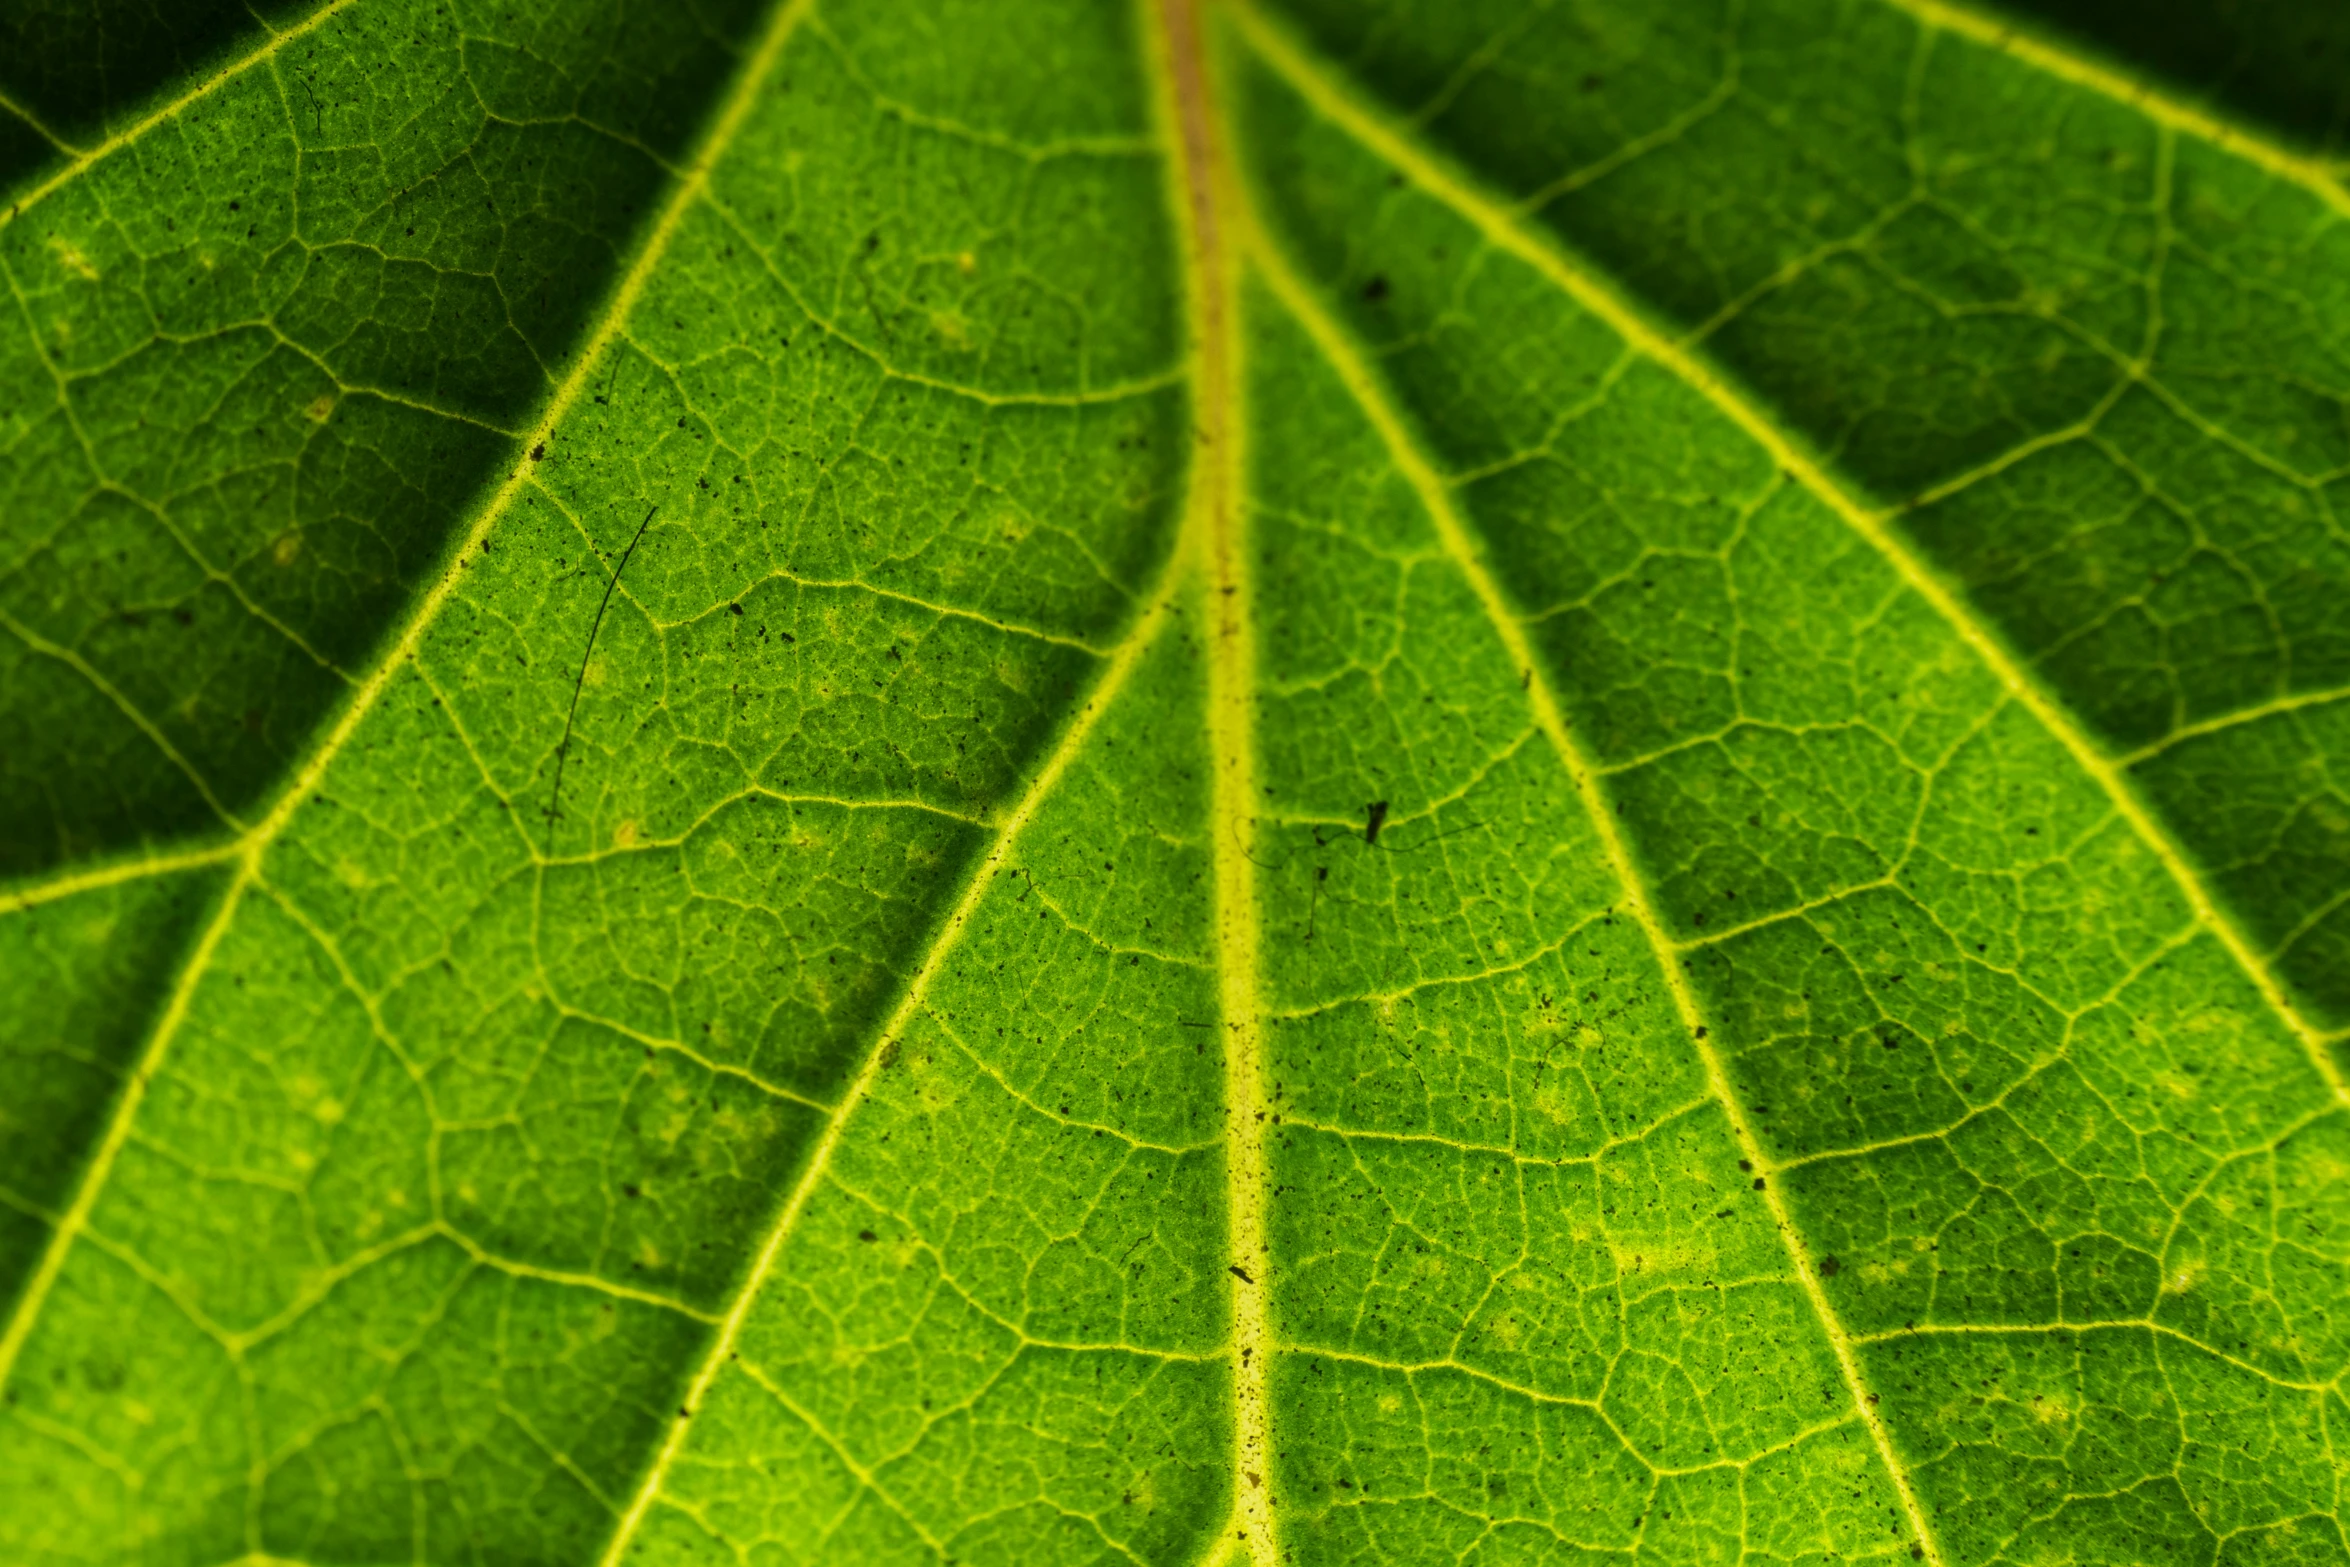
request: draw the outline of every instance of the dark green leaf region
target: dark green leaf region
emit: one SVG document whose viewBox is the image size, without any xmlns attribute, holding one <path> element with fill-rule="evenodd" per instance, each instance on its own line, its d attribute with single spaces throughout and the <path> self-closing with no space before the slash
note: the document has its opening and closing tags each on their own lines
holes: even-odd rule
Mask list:
<svg viewBox="0 0 2350 1567">
<path fill-rule="evenodd" d="M 16 0 L 0 17 L 0 1565 L 35 1567 L 2350 1567 L 2350 13 L 2328 0 Z"/>
</svg>

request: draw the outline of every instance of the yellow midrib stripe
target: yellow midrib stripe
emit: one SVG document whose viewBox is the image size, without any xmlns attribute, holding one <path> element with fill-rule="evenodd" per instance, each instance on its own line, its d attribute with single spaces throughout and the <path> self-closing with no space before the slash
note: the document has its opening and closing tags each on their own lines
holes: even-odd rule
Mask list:
<svg viewBox="0 0 2350 1567">
<path fill-rule="evenodd" d="M 481 507 L 437 583 L 420 598 L 399 635 L 269 811 L 226 850 L 242 860 L 213 923 L 189 954 L 119 1099 L 104 1137 L 86 1169 L 74 1205 L 53 1231 L 35 1274 L 21 1293 L 0 1342 L 0 1385 L 6 1384 L 23 1344 L 129 1133 L 131 1123 L 245 890 L 258 877 L 261 859 L 421 642 L 424 633 L 464 576 L 461 562 L 471 555 L 530 479 L 530 464 L 518 457 L 513 471 Z M 759 86 L 798 23 L 812 8 L 812 0 L 792 0 L 779 8 L 759 46 L 746 61 L 719 113 L 705 133 L 686 178 L 676 187 L 562 384 L 516 452 L 548 439 L 590 381 L 601 355 L 616 337 L 716 163 L 755 102 Z"/>
<path fill-rule="evenodd" d="M 1217 111 L 1198 0 L 1142 0 L 1160 135 L 1172 152 L 1171 202 L 1185 260 L 1185 285 L 1194 338 L 1194 454 L 1189 476 L 1187 527 L 1204 580 L 1213 880 L 1224 1090 L 1230 1357 L 1233 1392 L 1232 1508 L 1210 1560 L 1273 1567 L 1280 1561 L 1272 1509 L 1276 1456 L 1270 1395 L 1272 1264 L 1266 1206 L 1270 1184 L 1262 1055 L 1265 1020 L 1259 959 L 1262 914 L 1252 852 L 1258 792 L 1253 711 L 1255 676 L 1253 575 L 1242 523 L 1245 425 L 1240 382 L 1239 305 L 1227 224 L 1238 208 L 1233 172 L 1224 151 L 1230 131 Z"/>
<path fill-rule="evenodd" d="M 1590 764 L 1573 737 L 1544 667 L 1452 503 L 1450 492 L 1353 346 L 1261 229 L 1252 221 L 1250 255 L 1259 273 L 1309 334 L 1379 434 L 1388 453 L 1431 519 L 1446 553 L 1470 585 L 1513 663 L 1526 674 L 1526 691 L 1537 725 L 1552 745 L 1597 833 L 1631 917 L 1644 933 L 1706 1075 L 1712 1096 L 1724 1110 L 1742 1151 L 1765 1183 L 1762 1195 L 1785 1244 L 1794 1276 L 1806 1295 L 1835 1356 L 1854 1408 L 1868 1431 L 1919 1545 L 1938 1564 L 1941 1552 L 1858 1365 L 1851 1338 L 1825 1295 L 1807 1247 L 1784 1204 L 1775 1169 L 1739 1102 L 1715 1049 L 1707 1042 L 1701 1009 L 1682 971 L 1680 952 L 1659 921 Z"/>
<path fill-rule="evenodd" d="M 263 63 L 288 44 L 308 35 L 357 0 L 330 0 L 310 16 L 282 32 L 273 34 L 266 42 L 126 128 L 75 157 L 60 170 L 0 211 L 1 228 L 117 151 L 139 140 L 155 127 L 175 117 L 258 64 Z M 65 144 L 26 115 L 26 119 L 62 148 Z"/>
<path fill-rule="evenodd" d="M 1865 508 L 1848 495 L 1813 457 L 1778 430 L 1758 408 L 1680 344 L 1662 333 L 1598 279 L 1571 262 L 1555 244 L 1531 232 L 1499 204 L 1408 141 L 1371 109 L 1356 103 L 1314 59 L 1240 0 L 1230 8 L 1252 45 L 1314 109 L 1471 224 L 1487 241 L 1533 268 L 1642 354 L 1688 385 L 1761 446 L 1773 462 L 1869 543 L 1971 649 L 2014 700 L 2021 703 L 2105 793 L 2111 806 L 2164 867 L 2199 922 L 2217 938 L 2296 1039 L 2337 1101 L 2350 1106 L 2350 1087 L 2318 1032 L 2292 1004 L 2242 932 L 2212 899 L 2179 849 L 2160 828 L 2115 764 L 2095 748 L 2063 708 L 2028 679 L 2005 646 L 1972 616 L 1953 591 L 1891 532 L 1888 513 Z"/>
<path fill-rule="evenodd" d="M 1881 0 L 1929 29 L 1945 32 L 2014 57 L 2044 73 L 2129 106 L 2162 125 L 2200 139 L 2276 177 L 2305 187 L 2339 215 L 2350 216 L 2350 195 L 2328 165 L 2172 97 L 2093 58 L 2069 52 L 2021 29 L 1945 0 Z"/>
</svg>

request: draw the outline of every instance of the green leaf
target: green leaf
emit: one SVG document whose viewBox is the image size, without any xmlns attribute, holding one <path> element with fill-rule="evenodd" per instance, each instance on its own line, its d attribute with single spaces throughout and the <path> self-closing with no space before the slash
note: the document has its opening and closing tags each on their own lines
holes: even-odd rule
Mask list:
<svg viewBox="0 0 2350 1567">
<path fill-rule="evenodd" d="M 2350 1400 L 2350 211 L 2332 8 L 2047 0 L 2011 17 L 1935 0 L 1384 0 L 699 0 L 161 7 L 23 5 L 0 36 L 0 798 L 0 1560 L 36 1564 L 1818 1562 L 2339 1563 Z"/>
</svg>

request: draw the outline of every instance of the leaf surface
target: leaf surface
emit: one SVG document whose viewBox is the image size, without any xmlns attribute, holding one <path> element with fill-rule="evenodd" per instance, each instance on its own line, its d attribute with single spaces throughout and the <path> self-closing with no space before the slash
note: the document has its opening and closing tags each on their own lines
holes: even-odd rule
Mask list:
<svg viewBox="0 0 2350 1567">
<path fill-rule="evenodd" d="M 2258 1564 L 2338 1561 L 2350 1328 L 2350 549 L 2342 529 L 2350 230 L 2325 82 L 2240 15 L 2192 8 L 2158 38 L 2054 1 L 2013 18 L 1930 0 L 1108 6 L 1039 0 L 469 6 L 343 0 L 241 12 L 27 11 L 0 79 L 9 330 L 0 368 L 0 1557 L 32 1563 L 1897 1561 Z"/>
</svg>

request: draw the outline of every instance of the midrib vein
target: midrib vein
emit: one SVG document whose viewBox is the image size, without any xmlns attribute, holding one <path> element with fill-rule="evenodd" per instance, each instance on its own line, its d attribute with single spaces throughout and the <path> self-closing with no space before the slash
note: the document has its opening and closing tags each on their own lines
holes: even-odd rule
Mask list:
<svg viewBox="0 0 2350 1567">
<path fill-rule="evenodd" d="M 1205 578 L 1214 904 L 1224 1067 L 1225 1164 L 1232 1329 L 1233 1427 L 1232 1516 L 1224 1523 L 1221 1559 L 1230 1561 L 1236 1544 L 1255 1567 L 1279 1563 L 1272 1513 L 1274 1447 L 1269 1393 L 1271 1260 L 1267 1216 L 1267 1115 L 1261 1061 L 1265 1015 L 1258 959 L 1262 918 L 1252 853 L 1258 788 L 1252 709 L 1256 671 L 1252 577 L 1241 517 L 1245 421 L 1241 406 L 1238 303 L 1229 229 L 1237 189 L 1225 153 L 1227 128 L 1218 114 L 1197 0 L 1158 0 L 1156 17 L 1145 14 L 1162 130 L 1181 173 L 1171 197 L 1184 247 L 1186 290 L 1194 340 L 1194 445 L 1188 492 L 1188 526 Z"/>
<path fill-rule="evenodd" d="M 1881 0 L 1931 30 L 1945 32 L 2008 55 L 2044 73 L 2129 106 L 2159 124 L 2202 140 L 2276 177 L 2306 187 L 2337 214 L 2350 217 L 2350 194 L 2324 162 L 2297 152 L 2171 96 L 2092 57 L 2070 51 L 2008 23 L 1945 0 Z"/>
<path fill-rule="evenodd" d="M 1259 55 L 1320 113 L 1423 190 L 1455 211 L 1492 245 L 1528 265 L 1620 336 L 1629 346 L 1692 388 L 1764 450 L 1774 464 L 1866 541 L 1978 657 L 2011 698 L 2022 704 L 2105 794 L 2111 807 L 2165 869 L 2198 922 L 2218 940 L 2297 1041 L 2336 1101 L 2350 1106 L 2350 1084 L 2328 1050 L 2324 1036 L 2295 1008 L 2237 923 L 2213 900 L 2198 874 L 2141 800 L 2117 764 L 2096 747 L 2060 703 L 2039 688 L 2007 648 L 1893 532 L 1891 511 L 1866 507 L 1850 496 L 1803 446 L 1778 429 L 1758 406 L 1549 239 L 1394 129 L 1379 110 L 1363 104 L 1320 63 L 1242 0 L 1234 0 L 1230 11 Z"/>
<path fill-rule="evenodd" d="M 305 19 L 281 32 L 272 34 L 264 43 L 146 115 L 122 131 L 108 137 L 85 152 L 74 155 L 67 164 L 0 211 L 1 228 L 120 149 L 139 140 L 157 126 L 177 116 L 255 66 L 265 62 L 289 44 L 303 38 L 352 5 L 357 0 L 330 0 Z M 66 145 L 20 109 L 17 113 L 61 149 Z"/>
<path fill-rule="evenodd" d="M 790 0 L 777 8 L 765 35 L 745 62 L 695 154 L 579 353 L 532 429 L 516 445 L 514 467 L 477 513 L 434 585 L 419 598 L 399 634 L 266 814 L 222 851 L 237 867 L 213 919 L 188 954 L 135 1066 L 127 1076 L 104 1135 L 89 1161 L 72 1205 L 60 1219 L 0 1338 L 0 1387 L 8 1383 L 23 1345 L 127 1138 L 144 1096 L 187 1013 L 195 991 L 245 894 L 259 878 L 263 857 L 418 647 L 424 634 L 463 578 L 463 564 L 532 479 L 520 452 L 549 439 L 592 378 L 603 353 L 617 336 L 710 174 L 756 101 L 757 91 L 800 20 L 812 9 L 812 0 Z M 273 48 L 317 24 L 352 0 L 340 0 L 278 39 Z"/>
<path fill-rule="evenodd" d="M 1377 431 L 1387 452 L 1430 518 L 1446 555 L 1467 581 L 1515 667 L 1524 672 L 1526 694 L 1535 720 L 1573 784 L 1623 896 L 1625 910 L 1642 930 L 1671 994 L 1675 1009 L 1704 1070 L 1711 1094 L 1730 1122 L 1741 1152 L 1763 1180 L 1762 1196 L 1786 1248 L 1791 1269 L 1830 1344 L 1855 1412 L 1865 1426 L 1926 1560 L 1941 1563 L 1941 1550 L 1859 1367 L 1852 1337 L 1826 1297 L 1807 1246 L 1786 1208 L 1774 1165 L 1751 1125 L 1705 1028 L 1702 1011 L 1682 969 L 1682 955 L 1664 929 L 1590 763 L 1572 735 L 1546 669 L 1454 506 L 1447 487 L 1357 350 L 1256 222 L 1248 225 L 1249 255 L 1258 273 L 1306 331 Z"/>
</svg>

